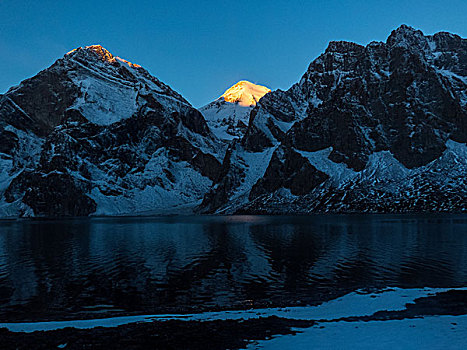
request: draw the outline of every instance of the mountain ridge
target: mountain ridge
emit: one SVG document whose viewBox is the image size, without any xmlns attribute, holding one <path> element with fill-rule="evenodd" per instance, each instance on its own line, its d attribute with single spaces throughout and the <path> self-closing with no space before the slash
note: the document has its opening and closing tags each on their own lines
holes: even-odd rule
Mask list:
<svg viewBox="0 0 467 350">
<path fill-rule="evenodd" d="M 311 62 L 301 79 L 287 90 L 275 90 L 246 102 L 246 106 L 220 98 L 197 111 L 178 93 L 139 66 L 113 55 L 99 45 L 83 47 L 72 51 L 35 76 L 22 82 L 0 97 L 0 216 L 64 216 L 204 213 L 229 214 L 237 213 L 266 214 L 325 212 L 467 212 L 467 145 L 467 40 L 445 31 L 429 36 L 407 25 L 393 30 L 385 42 L 372 42 L 365 46 L 345 41 L 331 41 L 325 51 Z M 244 112 L 240 115 L 231 113 L 236 108 Z"/>
<path fill-rule="evenodd" d="M 35 76 L 24 81 L 0 97 L 0 146 L 2 175 L 0 179 L 0 216 L 55 216 L 120 215 L 153 210 L 171 212 L 196 205 L 210 186 L 222 159 L 224 146 L 213 136 L 202 115 L 179 94 L 140 67 L 116 58 L 100 46 L 91 46 L 72 51 Z"/>
<path fill-rule="evenodd" d="M 408 26 L 402 26 L 392 32 L 386 42 L 373 42 L 365 46 L 348 42 L 330 42 L 325 52 L 313 61 L 299 82 L 286 91 L 277 90 L 265 95 L 251 113 L 249 126 L 242 140 L 231 147 L 227 153 L 230 158 L 224 162 L 224 174 L 202 203 L 206 212 L 287 213 L 374 211 L 388 212 L 466 210 L 466 183 L 458 174 L 466 169 L 465 148 L 466 134 L 467 41 L 455 35 L 440 33 L 428 36 Z M 388 172 L 384 175 L 376 171 L 378 166 L 387 166 L 397 173 Z M 320 179 L 311 188 L 306 186 L 306 179 Z M 445 169 L 445 174 L 432 174 L 437 166 Z M 256 167 L 252 169 L 244 164 L 245 159 Z M 243 178 L 249 178 L 249 186 L 243 183 Z M 386 200 L 394 205 L 385 205 Z M 258 168 L 257 164 L 267 164 Z M 425 173 L 416 169 L 426 169 Z"/>
</svg>

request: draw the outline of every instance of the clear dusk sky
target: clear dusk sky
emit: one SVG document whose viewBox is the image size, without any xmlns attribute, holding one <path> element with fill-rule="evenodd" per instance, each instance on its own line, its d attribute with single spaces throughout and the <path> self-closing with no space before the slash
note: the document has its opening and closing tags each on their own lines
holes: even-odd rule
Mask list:
<svg viewBox="0 0 467 350">
<path fill-rule="evenodd" d="M 73 1 L 27 0 L 0 0 L 0 93 L 6 92 L 8 88 L 33 75 L 76 47 L 94 44 L 100 44 L 116 55 L 143 66 L 153 74 L 179 92 L 197 108 L 216 98 L 237 81 L 244 79 L 276 89 L 287 89 L 300 78 L 311 61 L 323 51 L 330 40 L 348 40 L 363 44 L 375 40 L 384 41 L 393 29 L 404 23 L 420 29 L 427 35 L 440 31 L 450 31 L 467 38 L 467 1 L 407 0 L 377 1 L 362 0 L 344 1 L 325 0 L 321 1 L 256 1 L 252 0 L 212 1 L 182 1 L 170 0 L 160 1 L 114 0 L 110 1 L 86 0 Z"/>
</svg>

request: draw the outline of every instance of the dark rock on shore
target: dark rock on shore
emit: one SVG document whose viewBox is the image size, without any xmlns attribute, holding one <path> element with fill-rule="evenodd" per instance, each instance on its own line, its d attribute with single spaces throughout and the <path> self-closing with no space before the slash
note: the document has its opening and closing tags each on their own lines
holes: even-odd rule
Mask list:
<svg viewBox="0 0 467 350">
<path fill-rule="evenodd" d="M 87 330 L 68 328 L 61 330 L 43 332 L 23 333 L 12 333 L 5 329 L 0 329 L 0 341 L 4 350 L 20 350 L 24 349 L 33 350 L 57 348 L 70 349 L 156 349 L 219 349 L 238 349 L 243 348 L 251 341 L 256 340 L 267 339 L 274 335 L 285 334 L 294 334 L 298 332 L 292 328 L 309 327 L 313 325 L 312 321 L 287 320 L 275 317 L 240 321 L 227 320 L 223 321 L 196 322 L 178 321 L 151 322 L 125 325 L 113 328 L 95 328 Z"/>
</svg>

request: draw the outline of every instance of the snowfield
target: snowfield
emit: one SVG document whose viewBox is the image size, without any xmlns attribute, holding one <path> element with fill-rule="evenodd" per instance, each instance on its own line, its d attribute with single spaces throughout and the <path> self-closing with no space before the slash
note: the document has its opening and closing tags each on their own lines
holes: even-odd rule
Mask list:
<svg viewBox="0 0 467 350">
<path fill-rule="evenodd" d="M 403 311 L 408 304 L 419 298 L 429 297 L 439 293 L 450 291 L 466 291 L 466 288 L 436 288 L 408 289 L 392 288 L 370 293 L 356 291 L 317 306 L 259 309 L 188 314 L 147 315 L 85 320 L 23 323 L 0 323 L 0 328 L 6 328 L 13 332 L 49 331 L 71 327 L 79 329 L 88 329 L 96 327 L 114 327 L 136 322 L 163 322 L 168 320 L 191 321 L 239 320 L 258 319 L 273 316 L 287 319 L 316 321 L 315 325 L 309 328 L 298 328 L 295 335 L 274 336 L 270 339 L 251 342 L 247 349 L 329 349 L 418 349 L 422 348 L 437 349 L 459 349 L 467 347 L 467 315 L 436 315 L 410 318 L 362 321 L 355 318 L 373 315 L 382 311 Z"/>
<path fill-rule="evenodd" d="M 296 335 L 287 335 L 264 341 L 258 341 L 251 344 L 247 349 L 283 350 L 290 349 L 364 349 L 372 350 L 377 349 L 440 349 L 449 349 L 456 350 L 465 348 L 467 344 L 466 334 L 467 330 L 467 316 L 434 316 L 417 319 L 364 322 L 343 322 L 329 323 L 322 328 L 315 326 Z"/>
</svg>

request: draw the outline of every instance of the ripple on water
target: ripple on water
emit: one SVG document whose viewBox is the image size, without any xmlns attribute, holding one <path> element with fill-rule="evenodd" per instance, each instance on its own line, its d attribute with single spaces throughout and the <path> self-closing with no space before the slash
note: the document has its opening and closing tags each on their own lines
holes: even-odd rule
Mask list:
<svg viewBox="0 0 467 350">
<path fill-rule="evenodd" d="M 106 218 L 78 220 L 0 223 L 0 318 L 4 319 L 71 315 L 142 312 L 146 313 L 250 306 L 293 305 L 300 303 L 315 303 L 358 289 L 369 289 L 389 286 L 402 288 L 464 286 L 467 282 L 467 220 L 462 216 L 386 216 L 378 215 L 356 216 L 314 215 L 307 217 L 278 217 L 256 216 L 158 218 Z"/>
</svg>

